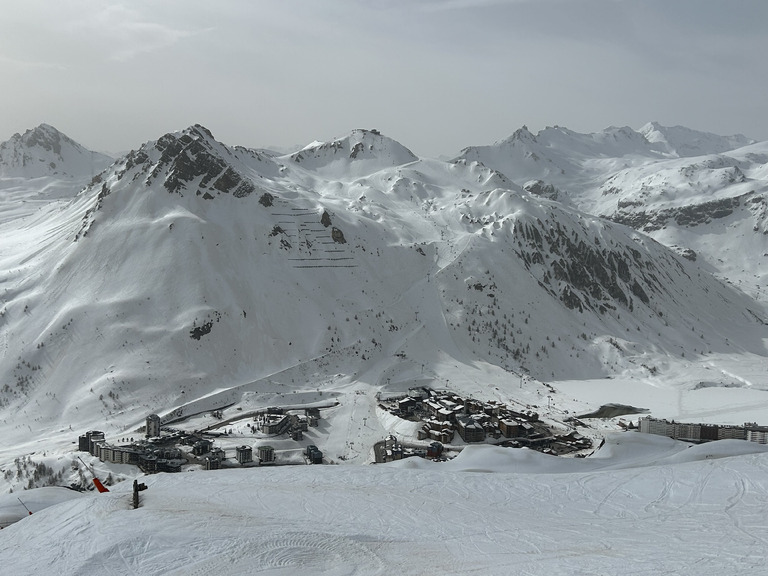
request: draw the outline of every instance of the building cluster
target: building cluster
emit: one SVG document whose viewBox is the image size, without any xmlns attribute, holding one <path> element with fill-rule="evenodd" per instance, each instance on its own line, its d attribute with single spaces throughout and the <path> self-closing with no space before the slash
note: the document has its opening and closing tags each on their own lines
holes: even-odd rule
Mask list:
<svg viewBox="0 0 768 576">
<path fill-rule="evenodd" d="M 762 444 L 768 444 L 768 427 L 760 426 L 755 423 L 746 423 L 742 426 L 723 425 L 696 423 L 681 423 L 647 416 L 639 419 L 638 428 L 640 432 L 664 436 L 688 442 L 699 443 L 725 439 L 736 439 L 745 440 Z"/>
<path fill-rule="evenodd" d="M 452 443 L 457 433 L 465 443 L 485 442 L 491 440 L 517 447 L 523 446 L 556 454 L 562 454 L 590 448 L 593 442 L 575 432 L 565 435 L 555 436 L 550 428 L 539 420 L 539 415 L 534 411 L 527 409 L 516 409 L 497 401 L 482 401 L 470 398 L 463 398 L 453 393 L 425 388 L 411 388 L 406 396 L 389 399 L 379 406 L 402 418 L 423 423 L 417 434 L 418 440 L 430 440 L 444 444 Z"/>
<path fill-rule="evenodd" d="M 310 464 L 322 464 L 323 458 L 323 453 L 314 445 L 310 445 L 306 447 L 305 456 L 307 460 Z"/>
<path fill-rule="evenodd" d="M 424 424 L 418 434 L 419 439 L 431 439 L 445 444 L 453 441 L 454 433 L 458 433 L 462 440 L 467 443 L 483 442 L 489 437 L 496 439 L 505 438 L 536 439 L 538 433 L 533 424 L 538 421 L 538 414 L 530 410 L 516 411 L 499 402 L 465 399 L 455 394 L 428 390 L 413 391 L 405 398 L 398 401 L 400 411 L 406 414 L 417 412 L 420 408 L 426 416 Z"/>
<path fill-rule="evenodd" d="M 431 439 L 445 444 L 453 442 L 455 432 L 467 443 L 486 441 L 486 437 L 501 438 L 528 438 L 535 437 L 537 433 L 534 423 L 538 422 L 538 414 L 530 410 L 516 411 L 499 402 L 492 401 L 484 402 L 471 399 L 465 399 L 453 393 L 436 391 L 426 388 L 415 388 L 410 390 L 407 396 L 389 401 L 390 406 L 381 406 L 398 416 L 413 420 L 423 420 L 423 425 L 417 434 L 420 440 Z"/>
<path fill-rule="evenodd" d="M 269 408 L 265 413 L 255 416 L 254 419 L 257 429 L 260 429 L 264 434 L 273 435 L 288 433 L 293 440 L 300 441 L 303 439 L 303 433 L 307 431 L 309 427 L 317 427 L 319 418 L 319 409 L 315 408 L 307 408 L 304 415 L 290 414 L 286 414 L 282 408 Z"/>
<path fill-rule="evenodd" d="M 376 463 L 384 463 L 411 457 L 420 457 L 434 460 L 441 459 L 443 452 L 443 446 L 440 442 L 434 441 L 425 448 L 411 448 L 403 446 L 394 435 L 389 435 L 383 442 L 379 442 L 374 448 Z"/>
<path fill-rule="evenodd" d="M 146 437 L 135 441 L 131 438 L 130 444 L 116 445 L 108 443 L 103 431 L 89 431 L 78 438 L 78 450 L 87 452 L 105 462 L 135 465 L 147 473 L 164 472 L 180 472 L 183 465 L 191 463 L 201 464 L 207 470 L 218 470 L 227 459 L 225 450 L 215 447 L 212 440 L 198 434 L 166 429 L 167 433 L 161 434 L 161 421 L 157 415 L 153 414 L 146 418 Z M 267 416 L 280 416 L 280 419 L 265 419 L 264 422 L 276 421 L 281 422 L 283 417 L 287 420 L 287 425 L 283 423 L 282 431 L 302 432 L 311 421 L 309 417 L 302 418 L 289 415 L 268 414 Z M 244 445 L 235 448 L 235 458 L 241 466 L 254 465 L 254 448 Z M 272 446 L 260 446 L 256 448 L 259 464 L 275 464 L 275 452 Z M 314 446 L 308 446 L 307 457 L 311 463 L 322 463 L 322 453 Z M 184 450 L 178 445 L 190 447 Z M 314 451 L 310 455 L 310 448 Z"/>
<path fill-rule="evenodd" d="M 78 442 L 78 450 L 87 452 L 105 462 L 134 465 L 149 473 L 158 472 L 179 472 L 188 461 L 181 450 L 172 445 L 144 440 L 135 441 L 125 445 L 114 445 L 107 442 L 104 433 L 100 431 L 89 431 L 79 437 Z"/>
</svg>

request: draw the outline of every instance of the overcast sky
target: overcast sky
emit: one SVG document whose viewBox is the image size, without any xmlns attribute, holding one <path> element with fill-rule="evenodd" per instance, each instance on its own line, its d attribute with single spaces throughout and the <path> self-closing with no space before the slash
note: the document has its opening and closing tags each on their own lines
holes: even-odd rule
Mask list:
<svg viewBox="0 0 768 576">
<path fill-rule="evenodd" d="M 46 121 L 91 149 L 116 152 L 138 147 L 141 143 L 198 122 L 209 128 L 219 141 L 251 147 L 301 144 L 341 136 L 355 128 L 376 128 L 425 157 L 456 153 L 464 146 L 493 143 L 525 124 L 534 132 L 552 124 L 594 133 L 613 124 L 638 128 L 650 120 L 723 134 L 741 133 L 759 140 L 768 140 L 768 1 L 764 0 L 257 0 L 129 0 L 27 0 L 3 3 L 0 22 L 0 141 Z"/>
</svg>

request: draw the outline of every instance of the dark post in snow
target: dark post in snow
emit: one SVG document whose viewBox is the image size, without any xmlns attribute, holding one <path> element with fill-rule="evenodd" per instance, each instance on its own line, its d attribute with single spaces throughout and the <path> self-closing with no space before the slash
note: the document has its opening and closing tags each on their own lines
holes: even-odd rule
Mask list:
<svg viewBox="0 0 768 576">
<path fill-rule="evenodd" d="M 143 483 L 139 484 L 137 480 L 134 480 L 133 485 L 133 508 L 136 509 L 139 507 L 139 492 L 147 489 L 147 485 Z"/>
</svg>

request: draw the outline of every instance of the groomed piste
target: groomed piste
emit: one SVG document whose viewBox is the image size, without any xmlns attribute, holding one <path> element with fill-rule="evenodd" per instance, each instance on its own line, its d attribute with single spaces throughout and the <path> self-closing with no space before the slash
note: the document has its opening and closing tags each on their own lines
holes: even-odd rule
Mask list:
<svg viewBox="0 0 768 576">
<path fill-rule="evenodd" d="M 116 486 L 111 493 L 78 497 L 42 510 L 3 531 L 0 558 L 5 572 L 18 574 L 55 573 L 60 575 L 145 574 L 201 575 L 290 574 L 356 575 L 381 574 L 614 574 L 743 575 L 761 573 L 768 544 L 764 525 L 768 507 L 768 448 L 751 443 L 727 440 L 697 446 L 637 433 L 612 434 L 593 459 L 562 459 L 529 451 L 480 446 L 467 447 L 452 463 L 435 463 L 414 459 L 396 465 L 292 467 L 149 476 L 140 509 L 131 510 L 129 482 Z"/>
</svg>

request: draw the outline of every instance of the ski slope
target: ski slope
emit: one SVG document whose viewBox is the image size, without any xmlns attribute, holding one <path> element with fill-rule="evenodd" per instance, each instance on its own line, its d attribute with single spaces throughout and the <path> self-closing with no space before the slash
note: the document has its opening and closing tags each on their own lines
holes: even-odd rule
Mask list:
<svg viewBox="0 0 768 576">
<path fill-rule="evenodd" d="M 288 575 L 300 572 L 325 575 L 446 574 L 531 574 L 538 575 L 617 574 L 738 575 L 759 574 L 766 569 L 768 496 L 768 448 L 740 441 L 724 441 L 693 447 L 669 439 L 631 433 L 611 435 L 596 457 L 584 460 L 556 458 L 529 451 L 473 446 L 449 463 L 406 460 L 389 466 L 292 466 L 151 476 L 143 479 L 148 486 L 138 510 L 130 509 L 130 485 L 124 482 L 108 494 L 83 497 L 45 509 L 1 532 L 3 570 L 13 574 L 56 573 L 61 575 L 148 574 Z"/>
</svg>

